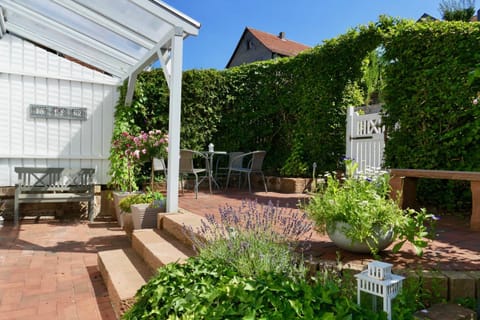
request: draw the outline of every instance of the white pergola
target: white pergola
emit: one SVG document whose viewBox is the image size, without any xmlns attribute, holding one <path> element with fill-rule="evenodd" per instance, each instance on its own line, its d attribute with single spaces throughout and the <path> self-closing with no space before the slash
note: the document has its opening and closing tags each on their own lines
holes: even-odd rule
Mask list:
<svg viewBox="0 0 480 320">
<path fill-rule="evenodd" d="M 92 66 L 109 74 L 118 80 L 119 85 L 128 78 L 128 87 L 125 104 L 131 104 L 136 78 L 140 72 L 158 60 L 160 61 L 170 90 L 169 113 L 169 152 L 168 163 L 169 173 L 167 181 L 167 212 L 178 212 L 178 182 L 180 141 L 183 40 L 190 35 L 197 36 L 200 27 L 199 23 L 159 0 L 0 0 L 0 38 L 8 32 Z"/>
</svg>

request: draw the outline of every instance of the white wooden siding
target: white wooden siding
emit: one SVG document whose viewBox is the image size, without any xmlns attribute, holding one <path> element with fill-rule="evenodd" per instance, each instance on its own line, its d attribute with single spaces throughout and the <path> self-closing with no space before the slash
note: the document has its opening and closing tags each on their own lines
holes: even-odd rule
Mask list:
<svg viewBox="0 0 480 320">
<path fill-rule="evenodd" d="M 14 186 L 16 179 L 13 167 L 20 166 L 52 167 L 56 166 L 76 168 L 81 167 L 96 167 L 96 179 L 98 184 L 106 184 L 109 180 L 107 174 L 109 166 L 108 160 L 113 124 L 114 107 L 118 98 L 118 79 L 109 76 L 80 65 L 12 35 L 6 34 L 0 41 L 0 186 Z M 29 116 L 29 104 L 42 104 L 46 105 L 87 108 L 87 120 L 34 119 Z"/>
</svg>

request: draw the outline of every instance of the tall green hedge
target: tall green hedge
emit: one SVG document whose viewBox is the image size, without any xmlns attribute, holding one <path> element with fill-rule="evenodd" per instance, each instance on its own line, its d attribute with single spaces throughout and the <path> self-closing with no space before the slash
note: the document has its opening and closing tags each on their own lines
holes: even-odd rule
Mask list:
<svg viewBox="0 0 480 320">
<path fill-rule="evenodd" d="M 381 39 L 376 27 L 370 26 L 354 30 L 292 58 L 286 58 L 240 66 L 225 71 L 228 82 L 231 99 L 227 105 L 215 139 L 218 145 L 229 150 L 244 150 L 263 149 L 267 150 L 266 165 L 268 173 L 290 176 L 310 176 L 313 162 L 317 163 L 319 170 L 324 171 L 337 169 L 338 162 L 345 153 L 345 118 L 347 106 L 361 104 L 364 98 L 358 85 L 362 75 L 362 62 L 366 55 L 377 47 Z"/>
<path fill-rule="evenodd" d="M 405 22 L 398 25 L 385 39 L 385 56 L 390 63 L 385 67 L 386 85 L 383 94 L 387 103 L 383 107 L 385 114 L 384 121 L 387 127 L 388 135 L 385 152 L 387 166 L 391 167 L 475 171 L 480 170 L 480 107 L 471 103 L 480 90 L 480 82 L 468 83 L 468 76 L 479 61 L 480 47 L 480 23 L 448 22 L 436 22 L 414 23 Z M 469 183 L 458 183 L 424 180 L 419 187 L 419 194 L 422 199 L 431 202 L 440 203 L 452 208 L 458 206 L 468 206 L 469 192 Z"/>
<path fill-rule="evenodd" d="M 345 112 L 348 105 L 361 104 L 365 98 L 358 84 L 362 75 L 362 61 L 367 54 L 376 48 L 381 38 L 375 27 L 371 26 L 351 30 L 345 34 L 295 57 L 259 62 L 221 71 L 211 70 L 192 70 L 184 72 L 182 94 L 182 117 L 181 148 L 206 149 L 208 142 L 213 142 L 218 150 L 241 151 L 266 150 L 265 171 L 269 174 L 279 174 L 287 176 L 310 176 L 312 163 L 316 162 L 320 171 L 335 170 L 345 150 Z M 142 73 L 138 79 L 132 106 L 123 106 L 122 99 L 117 107 L 115 136 L 128 127 L 133 130 L 168 129 L 168 90 L 161 69 Z M 144 172 L 148 172 L 148 168 L 143 168 Z"/>
</svg>

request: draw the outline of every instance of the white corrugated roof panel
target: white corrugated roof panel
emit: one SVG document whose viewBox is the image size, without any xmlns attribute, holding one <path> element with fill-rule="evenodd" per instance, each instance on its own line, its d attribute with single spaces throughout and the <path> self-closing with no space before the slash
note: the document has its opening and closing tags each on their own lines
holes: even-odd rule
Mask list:
<svg viewBox="0 0 480 320">
<path fill-rule="evenodd" d="M 0 0 L 0 7 L 2 11 L 0 15 L 0 26 L 4 28 L 9 32 L 95 67 L 123 80 L 139 69 L 145 67 L 145 63 L 150 63 L 156 60 L 157 48 L 168 50 L 171 43 L 171 36 L 180 27 L 185 37 L 198 34 L 199 23 L 160 1 L 152 0 L 10 0 Z M 0 37 L 3 32 L 0 27 Z"/>
</svg>

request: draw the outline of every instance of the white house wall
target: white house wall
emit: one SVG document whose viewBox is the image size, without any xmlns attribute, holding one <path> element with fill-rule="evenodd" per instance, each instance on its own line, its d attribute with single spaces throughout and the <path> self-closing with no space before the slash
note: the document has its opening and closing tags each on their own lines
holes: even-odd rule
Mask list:
<svg viewBox="0 0 480 320">
<path fill-rule="evenodd" d="M 61 167 L 92 167 L 96 169 L 96 179 L 98 184 L 106 184 L 109 179 L 107 175 L 109 164 L 108 160 L 113 124 L 114 107 L 118 99 L 117 86 L 118 80 L 68 60 L 22 39 L 6 34 L 0 41 L 0 186 L 14 186 L 16 179 L 14 166 Z M 31 104 L 87 108 L 87 120 L 37 119 L 29 117 L 29 109 Z"/>
</svg>

